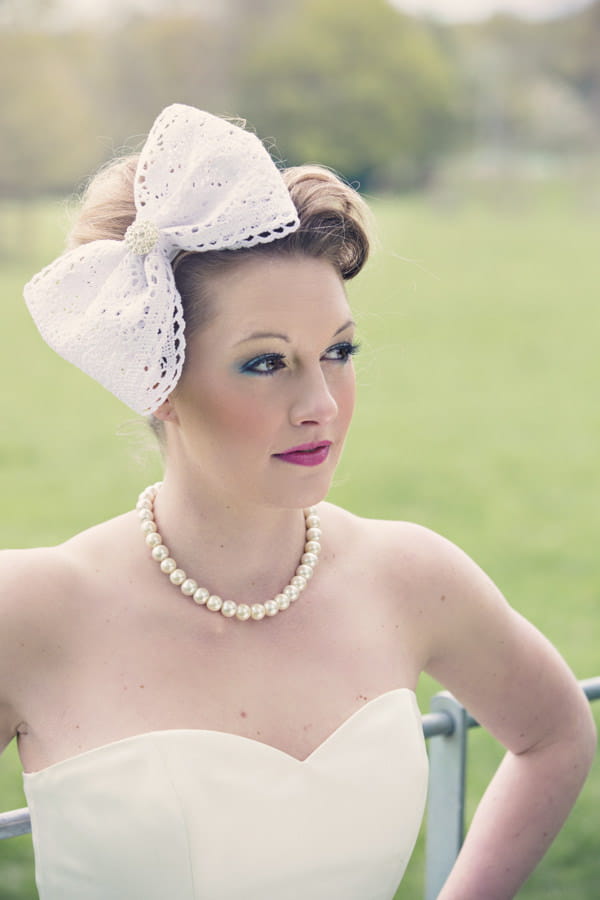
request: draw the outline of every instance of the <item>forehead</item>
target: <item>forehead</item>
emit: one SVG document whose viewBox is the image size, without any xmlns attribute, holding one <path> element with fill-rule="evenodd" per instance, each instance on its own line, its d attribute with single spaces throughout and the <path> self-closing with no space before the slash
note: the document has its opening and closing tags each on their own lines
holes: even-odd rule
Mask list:
<svg viewBox="0 0 600 900">
<path fill-rule="evenodd" d="M 242 261 L 229 269 L 216 274 L 210 285 L 211 303 L 214 315 L 205 331 L 213 335 L 226 336 L 234 343 L 253 331 L 294 331 L 333 326 L 333 332 L 349 318 L 350 312 L 342 278 L 335 267 L 325 259 L 294 255 L 282 256 L 263 256 Z"/>
</svg>

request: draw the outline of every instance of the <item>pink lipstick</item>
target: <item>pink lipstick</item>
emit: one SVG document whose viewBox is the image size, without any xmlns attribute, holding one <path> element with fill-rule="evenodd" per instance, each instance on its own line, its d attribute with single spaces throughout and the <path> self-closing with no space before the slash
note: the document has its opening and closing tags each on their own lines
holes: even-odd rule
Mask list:
<svg viewBox="0 0 600 900">
<path fill-rule="evenodd" d="M 296 446 L 282 453 L 274 454 L 275 458 L 297 465 L 308 466 L 316 466 L 322 464 L 327 458 L 332 441 L 321 441 L 319 442 L 312 442 Z"/>
</svg>

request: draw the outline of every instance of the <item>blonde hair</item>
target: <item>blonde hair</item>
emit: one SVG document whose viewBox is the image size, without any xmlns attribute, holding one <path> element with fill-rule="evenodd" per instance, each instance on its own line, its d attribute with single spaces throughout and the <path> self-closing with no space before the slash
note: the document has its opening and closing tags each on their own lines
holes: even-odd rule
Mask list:
<svg viewBox="0 0 600 900">
<path fill-rule="evenodd" d="M 344 279 L 353 278 L 363 267 L 369 252 L 369 209 L 358 193 L 327 168 L 315 165 L 305 165 L 281 170 L 281 174 L 298 212 L 300 227 L 294 233 L 271 243 L 237 251 L 211 251 L 204 253 L 186 253 L 179 256 L 193 257 L 199 268 L 205 261 L 209 270 L 222 260 L 225 265 L 243 258 L 249 254 L 302 253 L 312 256 L 323 256 L 336 267 Z M 127 229 L 136 217 L 133 187 L 138 158 L 137 154 L 114 160 L 102 168 L 90 182 L 84 194 L 77 217 L 68 237 L 68 247 L 72 248 L 97 239 L 122 240 Z"/>
</svg>

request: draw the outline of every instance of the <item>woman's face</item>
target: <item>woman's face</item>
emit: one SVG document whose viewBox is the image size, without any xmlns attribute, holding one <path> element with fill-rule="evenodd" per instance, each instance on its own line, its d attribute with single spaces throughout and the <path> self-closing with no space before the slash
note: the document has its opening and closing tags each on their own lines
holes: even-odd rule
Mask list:
<svg viewBox="0 0 600 900">
<path fill-rule="evenodd" d="M 288 508 L 311 505 L 325 497 L 354 411 L 355 381 L 352 362 L 354 326 L 340 275 L 328 261 L 297 255 L 249 259 L 214 277 L 209 286 L 214 314 L 206 326 L 191 335 L 187 343 L 185 369 L 176 390 L 158 414 L 167 422 L 167 465 L 184 466 L 184 473 L 227 502 L 256 503 Z"/>
</svg>

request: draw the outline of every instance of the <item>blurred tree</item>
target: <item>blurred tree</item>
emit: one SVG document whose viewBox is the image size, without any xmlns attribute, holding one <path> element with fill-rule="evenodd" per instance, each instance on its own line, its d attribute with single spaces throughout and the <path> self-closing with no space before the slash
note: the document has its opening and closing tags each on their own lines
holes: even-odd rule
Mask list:
<svg viewBox="0 0 600 900">
<path fill-rule="evenodd" d="M 0 190 L 5 197 L 67 191 L 131 139 L 138 146 L 161 106 L 178 100 L 225 115 L 245 116 L 259 134 L 276 136 L 280 152 L 291 163 L 319 160 L 368 187 L 402 187 L 424 184 L 440 158 L 458 142 L 499 142 L 513 151 L 553 147 L 564 152 L 598 146 L 600 119 L 600 0 L 575 14 L 553 22 L 530 23 L 504 16 L 470 27 L 437 26 L 402 15 L 384 0 L 247 0 L 156 0 L 156 14 L 140 14 L 141 0 L 121 0 L 118 17 L 106 17 L 92 26 L 56 18 L 68 0 L 0 0 Z"/>
<path fill-rule="evenodd" d="M 63 39 L 48 40 L 43 32 L 23 32 L 18 35 L 8 32 L 0 32 L 0 57 L 3 71 L 10 74 L 9 89 L 4 88 L 0 95 L 0 115 L 2 123 L 2 140 L 0 144 L 0 190 L 3 196 L 32 196 L 45 191 L 62 190 L 84 174 L 77 137 L 90 131 L 94 118 L 83 86 L 73 73 Z"/>
<path fill-rule="evenodd" d="M 593 6 L 562 20 L 536 23 L 525 22 L 511 15 L 499 15 L 477 25 L 458 26 L 454 29 L 460 49 L 459 55 L 465 78 L 466 103 L 472 142 L 480 149 L 486 149 L 497 161 L 530 151 L 545 153 L 549 151 L 568 152 L 591 148 L 598 143 L 600 115 L 595 118 L 591 100 L 595 89 L 600 104 L 600 59 L 596 49 L 600 40 L 600 0 Z"/>
<path fill-rule="evenodd" d="M 117 32 L 106 35 L 104 45 L 104 58 L 107 65 L 103 80 L 107 103 L 113 113 L 113 122 L 117 134 L 145 134 L 160 108 L 174 102 L 182 102 L 217 111 L 230 107 L 231 80 L 228 74 L 227 61 L 222 54 L 223 30 L 218 22 L 204 20 L 194 15 L 185 14 L 169 16 L 135 18 Z"/>
<path fill-rule="evenodd" d="M 0 0 L 0 18 L 2 22 L 16 29 L 22 28 L 26 30 L 37 27 L 48 21 L 56 11 L 60 0 Z"/>
<path fill-rule="evenodd" d="M 0 116 L 4 138 L 0 144 L 0 191 L 4 197 L 70 191 L 106 159 L 125 150 L 138 147 L 160 108 L 176 100 L 226 113 L 236 105 L 229 98 L 234 86 L 225 75 L 226 67 L 221 50 L 222 38 L 220 26 L 189 15 L 168 17 L 133 17 L 116 31 L 111 28 L 80 29 L 57 32 L 0 29 L 0 84 Z"/>
<path fill-rule="evenodd" d="M 578 91 L 582 98 L 591 108 L 600 125 L 600 0 L 597 0 L 576 15 L 562 22 L 548 23 L 544 29 L 546 40 L 544 44 L 552 46 L 553 51 L 550 63 L 554 72 L 565 79 Z"/>
<path fill-rule="evenodd" d="M 358 0 L 351 4 L 341 0 L 302 0 L 293 4 L 291 12 L 271 24 L 241 56 L 239 72 L 240 106 L 260 135 L 276 134 L 279 149 L 290 163 L 320 161 L 361 182 L 364 187 L 383 182 L 416 184 L 426 180 L 436 160 L 455 140 L 458 115 L 458 85 L 452 61 L 431 28 L 392 9 L 384 0 Z"/>
</svg>

